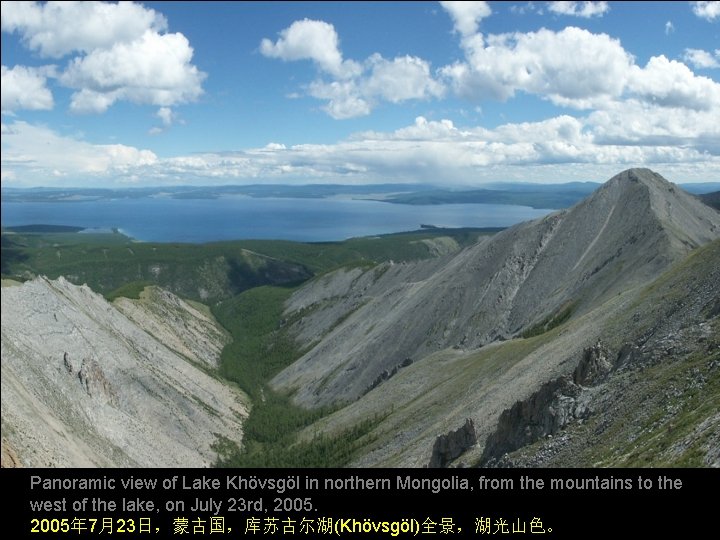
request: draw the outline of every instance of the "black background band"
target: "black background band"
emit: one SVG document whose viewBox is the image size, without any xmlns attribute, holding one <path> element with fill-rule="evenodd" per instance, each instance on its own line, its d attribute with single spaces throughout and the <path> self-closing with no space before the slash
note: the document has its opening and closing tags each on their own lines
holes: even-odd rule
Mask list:
<svg viewBox="0 0 720 540">
<path fill-rule="evenodd" d="M 3 532 L 13 538 L 101 538 L 99 531 L 103 519 L 110 519 L 114 538 L 324 538 L 428 538 L 434 536 L 465 538 L 488 536 L 574 538 L 599 535 L 690 535 L 700 532 L 717 517 L 716 492 L 720 477 L 719 470 L 675 469 L 588 470 L 486 469 L 421 470 L 397 469 L 239 469 L 235 470 L 201 469 L 162 470 L 142 469 L 3 469 L 2 484 L 7 501 L 3 506 Z M 82 480 L 93 479 L 102 489 L 86 489 Z M 122 487 L 130 479 L 139 489 Z M 187 534 L 179 533 L 185 520 Z M 116 503 L 112 512 L 105 503 Z M 210 533 L 211 519 L 217 531 Z M 94 518 L 95 531 L 88 530 Z M 153 507 L 149 512 L 147 501 L 152 501 Z"/>
</svg>

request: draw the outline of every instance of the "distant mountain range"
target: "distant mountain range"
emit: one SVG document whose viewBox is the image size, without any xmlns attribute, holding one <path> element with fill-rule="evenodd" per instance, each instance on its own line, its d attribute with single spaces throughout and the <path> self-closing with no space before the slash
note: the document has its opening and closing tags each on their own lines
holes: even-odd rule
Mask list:
<svg viewBox="0 0 720 540">
<path fill-rule="evenodd" d="M 416 184 L 383 184 L 361 185 L 329 184 L 285 185 L 262 184 L 242 186 L 238 185 L 220 186 L 180 186 L 114 189 L 92 188 L 2 188 L 2 202 L 83 202 L 113 199 L 135 199 L 153 197 L 167 197 L 181 199 L 213 199 L 226 196 L 244 196 L 258 198 L 321 198 L 336 197 L 369 199 L 399 204 L 421 205 L 482 203 L 487 204 L 509 204 L 551 209 L 567 208 L 578 202 L 596 190 L 601 184 L 590 182 L 572 182 L 561 184 L 494 183 L 471 189 L 448 189 L 430 185 Z M 720 190 L 720 183 L 684 184 L 682 189 L 695 194 L 702 194 Z"/>
</svg>

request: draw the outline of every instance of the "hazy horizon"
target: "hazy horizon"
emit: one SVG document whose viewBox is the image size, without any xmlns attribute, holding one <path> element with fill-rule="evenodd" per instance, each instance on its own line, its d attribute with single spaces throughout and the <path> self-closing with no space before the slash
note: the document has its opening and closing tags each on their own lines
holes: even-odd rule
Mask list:
<svg viewBox="0 0 720 540">
<path fill-rule="evenodd" d="M 239 188 L 259 187 L 270 188 L 276 187 L 289 188 L 317 187 L 360 188 L 383 188 L 389 186 L 396 186 L 400 188 L 445 189 L 449 190 L 466 191 L 478 189 L 502 189 L 504 185 L 508 187 L 521 186 L 547 188 L 578 184 L 589 184 L 599 186 L 610 179 L 603 181 L 579 180 L 560 181 L 551 183 L 526 181 L 514 181 L 510 182 L 492 181 L 470 185 L 459 184 L 455 185 L 442 185 L 438 183 L 398 182 L 360 183 L 319 182 L 295 183 L 282 183 L 278 182 L 270 183 L 254 182 L 242 183 L 204 184 L 161 184 L 105 186 L 94 186 L 66 185 L 60 186 L 46 185 L 16 186 L 2 186 L 2 190 L 117 190 L 139 190 L 188 189 Z M 680 186 L 711 186 L 714 190 L 720 188 L 720 181 L 716 179 L 693 181 L 671 181 Z"/>
</svg>

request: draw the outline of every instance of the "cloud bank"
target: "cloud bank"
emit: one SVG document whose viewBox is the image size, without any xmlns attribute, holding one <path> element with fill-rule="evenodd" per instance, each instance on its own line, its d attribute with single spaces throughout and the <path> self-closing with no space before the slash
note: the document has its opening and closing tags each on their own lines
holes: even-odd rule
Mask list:
<svg viewBox="0 0 720 540">
<path fill-rule="evenodd" d="M 433 77 L 429 63 L 421 58 L 408 55 L 387 59 L 376 53 L 362 61 L 345 59 L 339 47 L 339 38 L 333 25 L 323 21 L 303 19 L 280 31 L 276 42 L 266 38 L 261 41 L 260 51 L 264 56 L 288 61 L 309 60 L 316 65 L 321 75 L 307 86 L 306 91 L 308 95 L 325 102 L 322 108 L 327 114 L 336 119 L 345 119 L 368 115 L 382 102 L 401 103 L 410 100 L 425 100 L 442 97 L 445 87 Z"/>
<path fill-rule="evenodd" d="M 65 66 L 52 73 L 52 77 L 60 85 L 74 90 L 69 108 L 76 113 L 102 113 L 119 100 L 166 107 L 194 101 L 203 93 L 202 82 L 205 76 L 192 62 L 193 50 L 186 37 L 179 33 L 166 33 L 167 21 L 160 13 L 133 2 L 108 3 L 94 2 L 2 2 L 2 32 L 19 34 L 23 44 L 40 57 L 67 61 Z M 23 109 L 50 109 L 53 105 L 51 90 L 47 85 L 48 73 L 42 73 L 36 68 L 21 66 L 3 67 L 3 110 L 7 113 Z M 18 90 L 23 90 L 24 99 L 16 97 Z M 5 84 L 11 85 L 6 97 Z"/>
</svg>

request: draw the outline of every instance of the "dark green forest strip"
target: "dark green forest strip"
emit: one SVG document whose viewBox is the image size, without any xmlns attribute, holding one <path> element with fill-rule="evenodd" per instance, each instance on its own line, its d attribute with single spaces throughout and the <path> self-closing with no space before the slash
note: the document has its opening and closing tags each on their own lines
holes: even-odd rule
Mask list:
<svg viewBox="0 0 720 540">
<path fill-rule="evenodd" d="M 93 290 L 110 297 L 117 297 L 117 291 L 131 282 L 145 282 L 166 288 L 183 297 L 211 304 L 234 296 L 251 288 L 267 285 L 288 285 L 300 283 L 315 275 L 346 265 L 372 265 L 386 260 L 405 261 L 432 257 L 432 252 L 420 241 L 449 235 L 462 247 L 474 243 L 480 234 L 493 234 L 500 229 L 435 229 L 414 232 L 350 239 L 342 242 L 306 243 L 277 240 L 249 240 L 192 244 L 135 242 L 122 234 L 51 233 L 35 234 L 2 234 L 2 277 L 26 279 L 43 274 L 53 279 L 62 275 L 75 284 L 87 283 Z"/>
<path fill-rule="evenodd" d="M 292 339 L 279 325 L 284 307 L 284 303 L 294 289 L 264 286 L 251 289 L 240 294 L 213 307 L 213 313 L 217 320 L 233 335 L 233 342 L 226 346 L 222 352 L 220 372 L 223 376 L 234 381 L 255 401 L 261 401 L 264 384 L 275 374 L 288 365 L 298 356 L 299 352 Z"/>
<path fill-rule="evenodd" d="M 522 332 L 521 337 L 528 338 L 543 334 L 559 326 L 570 319 L 575 308 L 575 303 L 571 302 L 562 306 L 559 310 L 546 317 L 541 321 L 535 325 Z"/>
<path fill-rule="evenodd" d="M 375 417 L 366 420 L 333 437 L 320 434 L 309 441 L 297 441 L 298 432 L 333 411 L 327 408 L 308 410 L 294 405 L 289 396 L 275 392 L 266 384 L 272 377 L 302 354 L 286 330 L 291 321 L 282 324 L 284 303 L 294 289 L 267 286 L 251 289 L 214 307 L 213 311 L 217 319 L 233 335 L 233 342 L 225 347 L 221 356 L 221 375 L 237 383 L 252 398 L 253 404 L 250 414 L 244 425 L 243 448 L 241 449 L 220 440 L 216 445 L 219 456 L 216 466 L 225 467 L 339 467 L 347 464 L 361 447 L 369 441 L 369 434 L 382 419 Z"/>
</svg>

